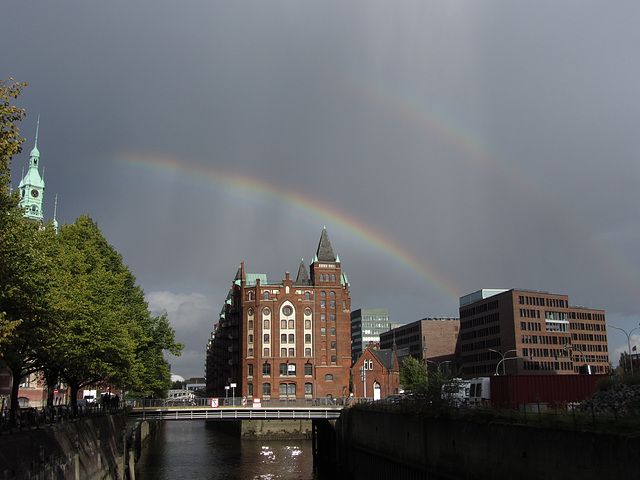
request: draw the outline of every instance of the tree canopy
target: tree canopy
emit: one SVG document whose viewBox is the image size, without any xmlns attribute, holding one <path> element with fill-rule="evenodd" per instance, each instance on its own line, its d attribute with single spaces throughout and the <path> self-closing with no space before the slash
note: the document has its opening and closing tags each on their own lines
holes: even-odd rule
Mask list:
<svg viewBox="0 0 640 480">
<path fill-rule="evenodd" d="M 57 233 L 51 223 L 45 225 L 28 220 L 19 206 L 18 192 L 9 193 L 11 157 L 20 151 L 21 142 L 16 124 L 24 115 L 24 111 L 11 105 L 24 85 L 0 82 L 0 364 L 10 368 L 13 376 L 12 409 L 17 408 L 18 386 L 22 377 L 34 371 L 41 371 L 51 391 L 61 378 L 71 389 L 71 399 L 74 404 L 80 387 L 98 383 L 126 387 L 144 394 L 163 395 L 170 386 L 169 366 L 163 355 L 164 350 L 178 356 L 184 346 L 177 342 L 166 315 L 152 316 L 144 299 L 144 293 L 116 250 L 109 244 L 100 231 L 96 222 L 84 214 L 71 225 L 62 225 Z"/>
</svg>

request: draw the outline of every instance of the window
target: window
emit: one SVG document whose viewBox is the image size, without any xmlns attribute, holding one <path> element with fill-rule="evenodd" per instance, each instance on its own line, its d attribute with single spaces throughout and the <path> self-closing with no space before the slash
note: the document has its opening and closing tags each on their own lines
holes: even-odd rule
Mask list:
<svg viewBox="0 0 640 480">
<path fill-rule="evenodd" d="M 336 277 L 335 274 L 332 274 L 331 277 L 331 281 L 334 282 L 336 281 Z"/>
<path fill-rule="evenodd" d="M 248 376 L 251 377 L 253 376 L 253 364 L 248 364 Z"/>
<path fill-rule="evenodd" d="M 253 348 L 248 348 L 248 352 L 247 353 L 248 357 L 253 357 L 254 355 Z"/>
<path fill-rule="evenodd" d="M 293 348 L 289 348 L 289 355 L 290 357 L 294 357 L 295 355 L 295 349 Z"/>
<path fill-rule="evenodd" d="M 311 343 L 311 334 L 305 334 L 305 343 Z"/>
<path fill-rule="evenodd" d="M 336 317 L 335 314 L 331 314 L 330 316 L 331 318 L 331 322 L 335 322 L 336 321 Z"/>
<path fill-rule="evenodd" d="M 248 343 L 253 343 L 253 334 L 249 334 L 248 337 Z"/>
<path fill-rule="evenodd" d="M 253 384 L 249 383 L 247 385 L 247 390 L 248 396 L 253 396 Z"/>
<path fill-rule="evenodd" d="M 294 336 L 294 334 L 289 334 L 289 343 L 295 343 Z"/>
<path fill-rule="evenodd" d="M 312 369 L 313 367 L 311 363 L 306 363 L 305 366 L 305 370 L 304 372 L 305 376 L 311 376 L 312 374 Z"/>
<path fill-rule="evenodd" d="M 372 360 L 369 360 L 368 362 L 369 366 L 369 370 L 372 371 L 373 369 L 373 364 Z"/>
<path fill-rule="evenodd" d="M 335 327 L 331 327 L 331 335 L 334 336 L 336 335 L 336 329 Z"/>
<path fill-rule="evenodd" d="M 337 357 L 336 355 L 332 355 L 331 358 L 331 363 L 337 363 Z"/>
<path fill-rule="evenodd" d="M 269 330 L 270 328 L 270 320 L 266 319 L 268 320 L 264 320 L 264 328 L 265 330 Z"/>
<path fill-rule="evenodd" d="M 320 274 L 319 280 L 322 281 L 324 281 L 324 275 L 322 274 Z"/>
<path fill-rule="evenodd" d="M 326 302 L 325 300 L 321 300 L 321 308 L 326 308 Z"/>
<path fill-rule="evenodd" d="M 249 320 L 248 323 L 248 328 L 249 330 L 253 330 L 254 326 L 254 324 L 253 320 Z"/>
<path fill-rule="evenodd" d="M 253 292 L 248 292 L 248 300 L 252 301 L 253 299 Z"/>
<path fill-rule="evenodd" d="M 287 349 L 285 348 L 281 348 L 281 357 L 286 357 L 287 355 Z"/>
<path fill-rule="evenodd" d="M 305 348 L 305 356 L 310 357 L 311 355 L 311 348 Z"/>
<path fill-rule="evenodd" d="M 322 291 L 321 293 L 321 297 L 324 297 L 322 298 L 326 297 L 326 292 Z"/>
<path fill-rule="evenodd" d="M 286 363 L 280 363 L 279 367 L 280 371 L 280 376 L 287 376 L 288 371 Z"/>
<path fill-rule="evenodd" d="M 269 293 L 270 292 L 266 291 L 264 293 L 264 298 L 265 300 L 269 300 Z"/>
<path fill-rule="evenodd" d="M 335 351 L 336 347 L 336 341 L 331 341 L 331 349 L 334 349 Z"/>
<path fill-rule="evenodd" d="M 326 374 L 325 377 L 325 381 L 333 381 L 333 375 L 331 374 Z"/>
<path fill-rule="evenodd" d="M 268 348 L 264 348 L 264 352 L 263 356 L 265 357 L 269 357 L 270 355 L 270 349 Z"/>
<path fill-rule="evenodd" d="M 292 308 L 289 306 L 285 306 L 283 310 L 283 313 L 288 316 L 292 314 Z"/>
<path fill-rule="evenodd" d="M 295 376 L 296 374 L 296 364 L 292 363 L 289 363 L 288 366 L 287 371 L 288 369 L 288 375 L 291 376 Z"/>
<path fill-rule="evenodd" d="M 270 376 L 271 374 L 271 367 L 270 363 L 266 363 L 264 364 L 263 365 L 263 376 Z"/>
<path fill-rule="evenodd" d="M 295 321 L 293 320 L 289 320 L 289 329 L 294 329 L 295 327 Z"/>
<path fill-rule="evenodd" d="M 264 336 L 264 343 L 266 344 L 270 343 L 270 335 L 267 333 L 265 333 Z"/>
<path fill-rule="evenodd" d="M 285 320 L 281 320 L 281 329 L 286 329 L 287 327 L 287 321 Z"/>
<path fill-rule="evenodd" d="M 331 300 L 330 302 L 330 306 L 331 308 L 335 308 L 336 304 L 335 300 Z"/>
<path fill-rule="evenodd" d="M 320 317 L 321 317 L 321 322 L 325 322 L 326 320 L 326 316 L 323 312 Z"/>
<path fill-rule="evenodd" d="M 264 308 L 263 310 L 263 314 L 264 316 L 268 316 L 270 315 L 270 311 L 269 308 Z"/>
<path fill-rule="evenodd" d="M 281 334 L 281 343 L 287 343 L 287 334 L 283 334 L 285 333 Z"/>
<path fill-rule="evenodd" d="M 311 396 L 312 394 L 312 384 L 310 383 L 305 383 L 305 396 Z"/>
<path fill-rule="evenodd" d="M 321 327 L 321 335 L 324 336 L 326 335 L 326 329 L 325 327 Z"/>
<path fill-rule="evenodd" d="M 311 320 L 305 320 L 305 329 L 311 329 Z"/>
<path fill-rule="evenodd" d="M 310 300 L 310 292 L 305 292 L 305 300 Z"/>
<path fill-rule="evenodd" d="M 263 386 L 262 392 L 263 396 L 270 396 L 271 392 L 271 384 L 269 383 L 264 383 Z"/>
<path fill-rule="evenodd" d="M 280 396 L 295 396 L 296 392 L 296 384 L 294 383 L 283 383 L 281 384 L 280 385 Z"/>
</svg>

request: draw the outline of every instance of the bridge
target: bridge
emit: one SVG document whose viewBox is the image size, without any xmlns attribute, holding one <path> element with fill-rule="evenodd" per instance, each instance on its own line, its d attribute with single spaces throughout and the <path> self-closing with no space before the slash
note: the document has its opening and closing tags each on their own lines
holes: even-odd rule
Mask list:
<svg viewBox="0 0 640 480">
<path fill-rule="evenodd" d="M 308 420 L 321 419 L 336 419 L 340 417 L 343 406 L 297 407 L 262 407 L 258 408 L 237 406 L 227 406 L 214 408 L 210 407 L 186 406 L 177 407 L 134 407 L 127 417 L 142 420 L 232 420 L 265 419 L 273 420 L 282 419 Z"/>
<path fill-rule="evenodd" d="M 182 402 L 177 402 L 173 400 L 160 400 L 126 401 L 130 408 L 129 418 L 144 420 L 245 420 L 255 419 L 282 420 L 295 420 L 334 419 L 339 418 L 343 408 L 353 403 L 354 399 L 334 399 L 329 402 L 327 398 L 319 399 L 292 399 L 284 401 L 276 400 L 247 404 L 246 400 L 238 398 L 232 399 L 198 398 L 193 400 Z"/>
</svg>

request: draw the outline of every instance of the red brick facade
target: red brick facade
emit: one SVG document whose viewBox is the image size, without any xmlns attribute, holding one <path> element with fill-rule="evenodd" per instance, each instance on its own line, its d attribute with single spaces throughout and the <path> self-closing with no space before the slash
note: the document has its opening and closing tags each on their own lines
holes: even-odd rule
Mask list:
<svg viewBox="0 0 640 480">
<path fill-rule="evenodd" d="M 333 252 L 324 229 L 309 276 L 302 263 L 295 281 L 287 271 L 283 282 L 275 284 L 268 282 L 265 275 L 246 273 L 242 263 L 212 336 L 207 353 L 207 392 L 214 396 L 225 396 L 224 386 L 236 383 L 235 395 L 251 398 L 278 399 L 334 397 L 348 396 L 351 358 L 350 345 L 350 306 L 349 286 L 341 270 L 341 264 Z"/>
<path fill-rule="evenodd" d="M 394 350 L 390 349 L 384 350 L 378 350 L 368 346 L 352 367 L 353 387 L 355 397 L 361 397 L 372 398 L 375 400 L 382 399 L 388 396 L 399 392 L 400 379 L 398 358 Z M 365 375 L 363 380 L 363 370 Z"/>
</svg>

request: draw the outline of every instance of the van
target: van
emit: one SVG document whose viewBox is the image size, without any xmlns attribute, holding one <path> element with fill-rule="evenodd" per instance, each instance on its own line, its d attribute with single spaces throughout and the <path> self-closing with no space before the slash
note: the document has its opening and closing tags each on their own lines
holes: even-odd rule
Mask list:
<svg viewBox="0 0 640 480">
<path fill-rule="evenodd" d="M 469 380 L 469 388 L 467 400 L 469 406 L 478 406 L 486 404 L 490 402 L 491 396 L 490 377 L 479 377 Z"/>
</svg>

